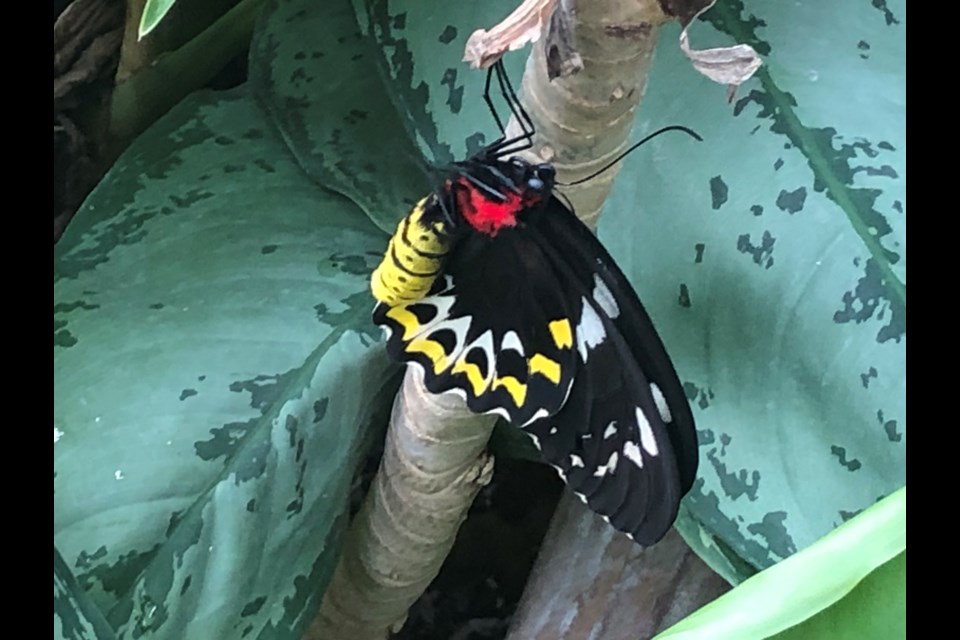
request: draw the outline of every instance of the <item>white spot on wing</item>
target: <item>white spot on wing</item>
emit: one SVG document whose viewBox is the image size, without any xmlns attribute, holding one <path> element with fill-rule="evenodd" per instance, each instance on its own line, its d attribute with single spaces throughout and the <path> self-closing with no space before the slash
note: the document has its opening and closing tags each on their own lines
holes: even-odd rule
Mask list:
<svg viewBox="0 0 960 640">
<path fill-rule="evenodd" d="M 602 310 L 606 313 L 609 318 L 614 319 L 619 315 L 620 311 L 615 299 L 613 295 L 602 279 L 599 274 L 594 274 L 595 285 L 594 290 L 592 295 Z"/>
<path fill-rule="evenodd" d="M 505 420 L 510 421 L 510 416 L 506 410 L 500 407 L 495 407 L 484 413 L 488 414 L 495 414 L 500 416 L 504 418 Z"/>
<path fill-rule="evenodd" d="M 616 422 L 612 421 L 606 428 L 603 434 L 603 439 L 605 440 L 610 438 L 616 435 L 617 431 Z"/>
<path fill-rule="evenodd" d="M 61 438 L 64 434 L 64 432 L 55 427 L 54 428 L 54 443 L 57 443 Z"/>
<path fill-rule="evenodd" d="M 534 422 L 549 415 L 549 412 L 546 410 L 541 408 L 536 411 L 530 419 L 521 425 L 521 428 L 524 428 Z"/>
<path fill-rule="evenodd" d="M 650 388 L 658 411 L 664 423 L 668 423 L 672 422 L 672 415 L 668 406 L 665 398 L 659 386 L 655 383 L 651 383 Z"/>
<path fill-rule="evenodd" d="M 581 457 L 575 454 L 571 454 L 570 457 L 571 466 L 574 467 L 581 467 L 581 468 L 585 466 L 583 461 Z"/>
<path fill-rule="evenodd" d="M 614 450 L 611 454 L 606 464 L 598 467 L 593 475 L 596 477 L 601 477 L 607 474 L 612 474 L 616 468 L 618 460 L 618 453 Z"/>
<path fill-rule="evenodd" d="M 557 433 L 557 429 L 555 426 L 550 428 L 549 433 L 550 435 L 554 435 Z"/>
<path fill-rule="evenodd" d="M 122 470 L 117 469 L 114 473 L 114 476 L 116 480 L 122 480 L 124 477 Z"/>
<path fill-rule="evenodd" d="M 524 349 L 517 333 L 513 331 L 509 331 L 502 336 L 500 351 L 512 350 L 517 352 L 521 355 L 525 355 Z"/>
<path fill-rule="evenodd" d="M 457 299 L 453 296 L 444 296 L 434 295 L 422 299 L 418 304 L 428 305 L 433 306 L 436 310 L 436 314 L 434 318 L 428 322 L 419 326 L 415 333 L 411 335 L 411 339 L 428 333 L 442 326 L 452 329 L 458 334 L 458 343 L 463 341 L 458 330 L 459 324 L 453 324 L 465 319 L 467 328 L 470 322 L 470 317 L 460 318 L 453 320 L 449 318 L 450 310 Z M 465 336 L 466 330 L 464 328 L 463 335 Z"/>
<path fill-rule="evenodd" d="M 455 343 L 451 352 L 447 354 L 448 362 L 453 363 L 464 353 L 471 347 L 475 345 L 480 346 L 490 355 L 490 350 L 484 345 L 477 344 L 485 339 L 488 344 L 492 345 L 492 334 L 488 331 L 484 335 L 480 336 L 470 344 L 466 344 L 466 336 L 473 319 L 470 315 L 453 319 L 447 319 L 437 324 L 429 333 L 427 337 L 432 339 L 432 334 L 437 331 L 443 329 L 449 329 L 453 331 L 455 335 Z M 488 380 L 492 376 L 492 372 L 488 372 Z"/>
<path fill-rule="evenodd" d="M 581 298 L 582 308 L 580 321 L 576 329 L 577 339 L 577 347 L 583 361 L 586 362 L 588 358 L 588 350 L 597 346 L 603 342 L 606 336 L 601 319 L 592 306 L 585 298 Z"/>
<path fill-rule="evenodd" d="M 486 375 L 484 381 L 484 387 L 488 388 L 492 382 L 495 372 L 495 357 L 493 351 L 493 332 L 489 330 L 479 336 L 471 343 L 464 345 L 457 360 L 459 361 L 464 360 L 469 352 L 473 349 L 478 349 L 484 352 L 485 357 L 488 364 Z M 458 334 L 457 339 L 458 346 L 467 333 L 465 328 L 463 338 Z M 503 413 L 504 418 L 509 419 L 509 416 Z"/>
<path fill-rule="evenodd" d="M 643 461 L 640 449 L 636 443 L 631 441 L 625 443 L 623 448 L 624 456 L 636 464 L 639 468 L 643 468 Z"/>
<path fill-rule="evenodd" d="M 646 418 L 642 410 L 638 407 L 636 410 L 636 417 L 640 433 L 640 441 L 643 448 L 650 456 L 657 456 L 659 452 L 656 440 L 649 422 Z"/>
</svg>

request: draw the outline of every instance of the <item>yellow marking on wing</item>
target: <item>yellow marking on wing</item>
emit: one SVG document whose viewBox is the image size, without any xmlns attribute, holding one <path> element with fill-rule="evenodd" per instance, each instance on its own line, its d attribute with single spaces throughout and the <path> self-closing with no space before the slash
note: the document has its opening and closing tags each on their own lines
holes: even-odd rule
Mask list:
<svg viewBox="0 0 960 640">
<path fill-rule="evenodd" d="M 505 376 L 502 378 L 495 378 L 492 387 L 494 390 L 500 387 L 505 387 L 507 391 L 513 399 L 517 407 L 522 407 L 525 400 L 527 390 L 527 386 L 519 381 L 513 376 Z"/>
<path fill-rule="evenodd" d="M 416 315 L 409 311 L 403 306 L 392 307 L 386 312 L 386 316 L 394 320 L 402 326 L 404 331 L 402 338 L 405 341 L 409 341 L 415 334 L 421 325 Z"/>
<path fill-rule="evenodd" d="M 528 370 L 530 374 L 538 373 L 547 378 L 556 385 L 560 384 L 561 374 L 561 369 L 559 363 L 541 354 L 535 354 L 528 362 Z"/>
<path fill-rule="evenodd" d="M 452 370 L 453 373 L 464 373 L 473 388 L 474 395 L 478 397 L 487 389 L 487 382 L 484 378 L 478 365 L 466 361 L 462 358 L 457 361 Z"/>
<path fill-rule="evenodd" d="M 435 374 L 439 374 L 447 368 L 448 364 L 446 354 L 442 345 L 438 342 L 425 338 L 417 338 L 406 345 L 406 352 L 419 353 L 424 353 L 432 362 Z"/>
<path fill-rule="evenodd" d="M 571 327 L 568 319 L 553 320 L 547 325 L 558 348 L 572 347 L 573 343 Z"/>
</svg>

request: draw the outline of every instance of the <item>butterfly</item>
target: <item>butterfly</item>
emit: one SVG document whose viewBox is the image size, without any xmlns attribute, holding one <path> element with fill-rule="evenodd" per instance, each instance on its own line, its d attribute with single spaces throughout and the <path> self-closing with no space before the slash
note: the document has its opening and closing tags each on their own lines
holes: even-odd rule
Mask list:
<svg viewBox="0 0 960 640">
<path fill-rule="evenodd" d="M 508 80 L 501 61 L 490 68 L 483 95 L 503 136 L 467 159 L 453 163 L 439 188 L 422 199 L 400 223 L 378 268 L 372 273 L 371 288 L 377 301 L 373 321 L 387 331 L 387 351 L 393 359 L 422 366 L 426 388 L 433 393 L 458 393 L 473 412 L 498 414 L 528 434 L 571 489 L 610 524 L 644 546 L 660 541 L 675 521 L 681 498 L 690 490 L 696 475 L 698 460 L 696 430 L 690 406 L 669 356 L 638 296 L 606 249 L 555 192 L 556 172 L 550 163 L 533 163 L 511 155 L 532 145 L 534 128 Z M 493 78 L 521 126 L 522 134 L 509 139 L 490 98 Z"/>
</svg>

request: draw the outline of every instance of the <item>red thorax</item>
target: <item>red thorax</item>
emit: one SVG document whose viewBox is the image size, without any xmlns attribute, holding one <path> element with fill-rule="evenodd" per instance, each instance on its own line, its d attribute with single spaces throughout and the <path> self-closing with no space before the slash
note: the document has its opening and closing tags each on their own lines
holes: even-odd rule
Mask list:
<svg viewBox="0 0 960 640">
<path fill-rule="evenodd" d="M 540 194 L 532 190 L 523 190 L 520 194 L 510 189 L 500 192 L 504 200 L 495 200 L 472 184 L 461 178 L 455 182 L 457 186 L 454 190 L 456 197 L 456 205 L 466 221 L 478 232 L 494 237 L 503 228 L 516 226 L 518 222 L 517 217 L 520 212 L 538 203 L 541 198 Z"/>
</svg>

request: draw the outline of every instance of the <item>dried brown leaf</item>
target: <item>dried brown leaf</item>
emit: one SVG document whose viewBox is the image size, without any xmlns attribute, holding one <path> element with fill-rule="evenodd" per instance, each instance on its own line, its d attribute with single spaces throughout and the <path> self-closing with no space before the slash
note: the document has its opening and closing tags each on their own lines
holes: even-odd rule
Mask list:
<svg viewBox="0 0 960 640">
<path fill-rule="evenodd" d="M 466 44 L 463 60 L 470 63 L 473 68 L 485 69 L 493 65 L 504 53 L 522 48 L 528 43 L 535 42 L 539 39 L 553 12 L 556 0 L 525 0 L 517 9 L 501 22 L 489 30 L 480 29 L 471 34 Z"/>
<path fill-rule="evenodd" d="M 734 46 L 697 50 L 690 48 L 688 30 L 694 19 L 684 27 L 679 39 L 679 45 L 684 54 L 690 59 L 695 69 L 715 82 L 729 86 L 732 92 L 740 85 L 750 78 L 762 66 L 762 61 L 757 53 L 750 45 L 740 44 Z M 700 12 L 706 11 L 713 3 Z"/>
</svg>

